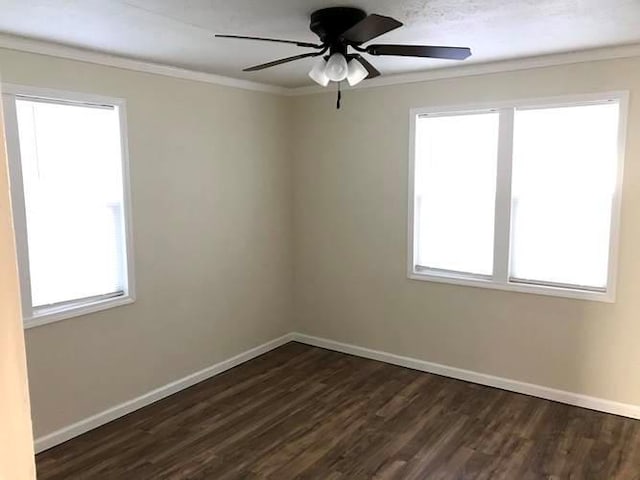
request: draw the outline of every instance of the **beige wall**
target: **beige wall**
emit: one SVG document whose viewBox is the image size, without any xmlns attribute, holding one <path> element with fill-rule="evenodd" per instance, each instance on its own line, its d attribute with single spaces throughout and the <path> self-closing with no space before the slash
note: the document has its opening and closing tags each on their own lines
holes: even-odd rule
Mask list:
<svg viewBox="0 0 640 480">
<path fill-rule="evenodd" d="M 343 92 L 343 110 L 334 110 L 335 92 L 292 98 L 294 157 L 295 312 L 298 330 L 314 335 L 466 369 L 633 404 L 640 404 L 640 384 L 636 375 L 640 368 L 640 259 L 637 251 L 640 244 L 640 109 L 640 58 L 572 65 Z M 406 279 L 407 237 L 407 174 L 410 108 L 617 90 L 631 90 L 629 128 L 623 197 L 618 302 L 608 304 L 424 282 Z"/>
<path fill-rule="evenodd" d="M 31 423 L 23 331 L 20 307 L 20 299 L 13 230 L 11 217 L 7 163 L 2 115 L 0 110 L 0 480 L 35 479 Z"/>
<path fill-rule="evenodd" d="M 462 368 L 628 403 L 640 404 L 640 384 L 633 379 L 640 367 L 639 264 L 633 249 L 640 241 L 640 163 L 640 142 L 633 133 L 640 127 L 640 59 L 616 60 L 344 92 L 343 109 L 336 113 L 334 93 L 288 98 L 0 49 L 0 69 L 7 82 L 127 98 L 138 299 L 135 304 L 27 330 L 26 337 L 35 434 L 42 436 L 295 329 L 302 332 Z M 618 302 L 606 304 L 414 281 L 406 279 L 408 108 L 592 92 L 627 88 L 632 91 L 623 204 Z"/>
<path fill-rule="evenodd" d="M 26 339 L 35 433 L 37 438 L 291 331 L 291 193 L 286 104 L 283 97 L 0 49 L 0 68 L 5 82 L 121 97 L 127 100 L 137 298 L 134 304 L 27 330 Z"/>
</svg>

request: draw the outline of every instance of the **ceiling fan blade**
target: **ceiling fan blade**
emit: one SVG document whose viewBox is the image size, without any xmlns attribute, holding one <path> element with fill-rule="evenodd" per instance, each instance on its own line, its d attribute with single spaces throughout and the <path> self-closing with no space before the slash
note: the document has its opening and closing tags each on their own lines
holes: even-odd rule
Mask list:
<svg viewBox="0 0 640 480">
<path fill-rule="evenodd" d="M 366 79 L 371 79 L 380 76 L 381 74 L 374 66 L 363 57 L 360 55 L 352 55 L 352 58 L 355 58 L 369 73 Z"/>
<path fill-rule="evenodd" d="M 261 37 L 243 36 L 237 35 L 228 35 L 216 34 L 215 37 L 220 38 L 242 39 L 247 40 L 252 40 L 279 43 L 292 44 L 300 47 L 317 48 L 322 48 L 322 45 L 319 45 L 307 42 L 303 42 L 291 40 L 287 40 L 267 38 Z"/>
<path fill-rule="evenodd" d="M 367 54 L 377 55 L 406 56 L 458 60 L 463 60 L 471 56 L 471 49 L 464 47 L 426 46 L 422 45 L 368 45 L 365 50 Z"/>
<path fill-rule="evenodd" d="M 371 14 L 343 33 L 341 37 L 351 43 L 358 44 L 358 45 L 369 41 L 383 34 L 398 28 L 404 24 L 390 17 L 375 14 Z"/>
<path fill-rule="evenodd" d="M 325 50 L 318 52 L 312 52 L 289 57 L 284 58 L 276 60 L 266 63 L 249 67 L 242 70 L 248 72 L 256 71 L 261 70 L 275 66 L 304 58 L 318 56 L 323 54 Z"/>
</svg>

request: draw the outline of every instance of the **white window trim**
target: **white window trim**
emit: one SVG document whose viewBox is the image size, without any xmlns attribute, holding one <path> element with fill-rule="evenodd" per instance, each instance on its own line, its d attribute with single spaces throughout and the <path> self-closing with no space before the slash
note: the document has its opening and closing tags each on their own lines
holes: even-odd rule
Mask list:
<svg viewBox="0 0 640 480">
<path fill-rule="evenodd" d="M 613 91 L 578 95 L 523 99 L 511 101 L 434 107 L 416 108 L 410 110 L 410 124 L 408 180 L 408 234 L 407 275 L 409 279 L 440 283 L 493 289 L 611 303 L 615 302 L 617 281 L 623 173 L 626 143 L 629 91 Z M 511 206 L 511 177 L 514 109 L 553 107 L 602 103 L 608 101 L 619 101 L 619 121 L 617 175 L 612 207 L 607 287 L 604 291 L 584 290 L 570 286 L 517 283 L 509 281 Z M 438 270 L 417 266 L 415 261 L 416 249 L 415 186 L 416 120 L 419 115 L 446 115 L 472 113 L 481 111 L 496 111 L 500 113 L 500 127 L 498 151 L 494 253 L 494 273 L 492 277 Z"/>
<path fill-rule="evenodd" d="M 13 217 L 16 236 L 16 246 L 22 296 L 23 326 L 27 329 L 119 306 L 133 303 L 135 299 L 134 247 L 132 222 L 130 176 L 127 130 L 126 100 L 119 98 L 3 83 L 2 92 L 10 176 Z M 31 299 L 25 210 L 15 98 L 17 96 L 35 97 L 83 104 L 114 106 L 118 108 L 120 128 L 123 192 L 123 207 L 126 253 L 126 269 L 124 293 L 113 297 L 106 296 L 84 299 L 48 308 L 41 308 L 35 312 L 31 305 Z"/>
</svg>

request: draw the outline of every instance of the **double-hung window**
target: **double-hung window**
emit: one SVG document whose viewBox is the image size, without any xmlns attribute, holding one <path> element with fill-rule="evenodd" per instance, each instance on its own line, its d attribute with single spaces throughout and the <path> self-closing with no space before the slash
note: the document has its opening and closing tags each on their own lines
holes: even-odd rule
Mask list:
<svg viewBox="0 0 640 480">
<path fill-rule="evenodd" d="M 411 111 L 410 210 L 409 221 L 409 277 L 415 279 L 604 301 L 614 301 L 619 217 L 622 180 L 623 154 L 627 101 L 626 92 L 547 99 L 468 108 L 416 109 Z"/>
<path fill-rule="evenodd" d="M 4 85 L 3 104 L 9 157 L 13 212 L 21 283 L 23 313 L 26 328 L 133 302 L 133 271 L 130 235 L 129 198 L 124 100 Z"/>
</svg>

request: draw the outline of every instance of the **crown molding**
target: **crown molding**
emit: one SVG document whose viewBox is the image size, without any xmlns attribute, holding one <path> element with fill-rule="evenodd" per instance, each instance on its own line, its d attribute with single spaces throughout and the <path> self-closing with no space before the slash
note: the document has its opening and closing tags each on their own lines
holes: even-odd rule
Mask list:
<svg viewBox="0 0 640 480">
<path fill-rule="evenodd" d="M 33 39 L 0 33 L 0 48 L 27 52 L 154 74 L 248 90 L 287 96 L 296 96 L 325 93 L 328 89 L 318 86 L 311 86 L 288 88 L 171 66 L 127 58 L 99 52 Z M 355 87 L 345 86 L 345 90 L 349 90 L 415 83 L 444 79 L 513 71 L 613 59 L 636 57 L 640 56 L 640 44 L 625 45 L 527 57 L 515 59 L 468 64 L 462 66 L 438 68 L 420 72 L 382 76 L 362 83 Z"/>
<path fill-rule="evenodd" d="M 177 67 L 127 58 L 85 49 L 0 33 L 0 48 L 8 49 L 79 61 L 124 69 L 207 83 L 261 92 L 283 95 L 288 89 L 281 87 L 209 73 L 185 69 Z"/>
<path fill-rule="evenodd" d="M 509 60 L 486 62 L 454 67 L 446 67 L 419 72 L 383 76 L 361 83 L 353 88 L 345 85 L 344 90 L 353 90 L 386 86 L 415 83 L 444 79 L 505 72 L 596 61 L 635 57 L 640 56 L 640 44 L 626 45 L 528 57 Z M 314 85 L 307 87 L 290 88 L 286 90 L 285 95 L 290 96 L 297 96 L 315 94 L 327 92 L 327 88 Z"/>
</svg>

